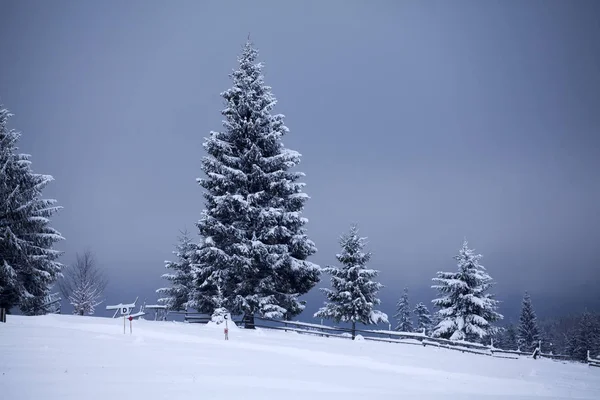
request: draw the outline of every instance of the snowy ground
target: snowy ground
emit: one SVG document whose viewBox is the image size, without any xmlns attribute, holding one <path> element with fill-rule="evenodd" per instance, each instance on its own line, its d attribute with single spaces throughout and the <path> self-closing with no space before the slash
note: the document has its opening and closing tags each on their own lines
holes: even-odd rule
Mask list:
<svg viewBox="0 0 600 400">
<path fill-rule="evenodd" d="M 382 399 L 565 399 L 575 398 L 600 399 L 600 369 L 578 364 L 528 359 L 511 360 L 494 358 L 429 347 L 317 337 L 277 331 L 230 329 L 230 341 L 224 341 L 222 328 L 172 322 L 134 321 L 133 335 L 123 333 L 122 319 L 50 315 L 39 317 L 9 316 L 6 324 L 0 324 L 0 399 L 67 400 L 232 399 L 254 400 L 285 399 L 319 400 Z"/>
</svg>

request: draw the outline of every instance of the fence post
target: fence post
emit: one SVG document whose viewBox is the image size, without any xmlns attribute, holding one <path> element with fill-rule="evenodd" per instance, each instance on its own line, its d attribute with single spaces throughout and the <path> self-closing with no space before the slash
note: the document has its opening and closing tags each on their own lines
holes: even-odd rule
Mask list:
<svg viewBox="0 0 600 400">
<path fill-rule="evenodd" d="M 244 324 L 244 328 L 247 329 L 255 329 L 255 322 L 254 315 L 253 313 L 251 314 L 245 314 L 244 317 L 245 321 Z"/>
<path fill-rule="evenodd" d="M 0 322 L 5 323 L 6 321 L 6 309 L 4 308 L 0 308 Z"/>
</svg>

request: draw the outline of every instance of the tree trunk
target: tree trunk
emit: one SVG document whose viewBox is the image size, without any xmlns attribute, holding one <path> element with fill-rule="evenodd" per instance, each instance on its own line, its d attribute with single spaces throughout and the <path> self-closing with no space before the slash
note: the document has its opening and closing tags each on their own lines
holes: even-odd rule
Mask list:
<svg viewBox="0 0 600 400">
<path fill-rule="evenodd" d="M 84 311 L 82 310 L 80 310 L 79 313 L 80 316 L 83 316 L 84 315 Z"/>
<path fill-rule="evenodd" d="M 355 335 L 356 337 L 355 330 L 355 321 L 353 321 L 352 324 L 352 340 L 355 340 Z"/>
</svg>

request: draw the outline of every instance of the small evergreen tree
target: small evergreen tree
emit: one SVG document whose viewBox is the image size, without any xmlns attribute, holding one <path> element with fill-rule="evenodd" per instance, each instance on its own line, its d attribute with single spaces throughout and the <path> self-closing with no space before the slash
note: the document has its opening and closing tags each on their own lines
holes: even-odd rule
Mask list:
<svg viewBox="0 0 600 400">
<path fill-rule="evenodd" d="M 57 260 L 62 253 L 52 248 L 54 243 L 64 239 L 58 232 L 50 226 L 50 218 L 61 208 L 55 205 L 56 201 L 42 198 L 43 189 L 54 179 L 50 176 L 32 173 L 29 155 L 17 153 L 17 142 L 21 135 L 13 130 L 8 130 L 7 123 L 11 114 L 0 106 L 0 202 L 2 206 L 0 210 L 0 307 L 8 309 L 19 304 L 22 312 L 28 316 L 47 313 L 47 298 L 50 294 L 50 288 L 60 275 L 61 265 Z"/>
<path fill-rule="evenodd" d="M 518 344 L 521 351 L 527 352 L 531 352 L 538 347 L 540 338 L 539 331 L 537 324 L 537 319 L 531 301 L 530 295 L 526 292 L 523 299 L 518 330 Z"/>
<path fill-rule="evenodd" d="M 404 288 L 403 294 L 399 300 L 397 304 L 397 312 L 393 317 L 398 321 L 395 330 L 403 332 L 413 332 L 413 327 L 411 317 L 411 313 L 409 304 L 408 293 L 408 288 Z"/>
<path fill-rule="evenodd" d="M 431 286 L 439 291 L 442 296 L 432 301 L 437 308 L 441 320 L 434 329 L 433 336 L 447 338 L 453 340 L 462 340 L 475 341 L 493 333 L 496 329 L 490 324 L 502 318 L 501 314 L 496 311 L 498 302 L 487 291 L 492 284 L 492 279 L 479 262 L 482 256 L 474 253 L 465 240 L 459 254 L 454 257 L 458 263 L 458 272 L 438 272 L 438 277 L 432 279 L 439 284 Z"/>
<path fill-rule="evenodd" d="M 423 333 L 423 332 L 427 335 L 429 335 L 431 330 L 432 324 L 432 318 L 430 313 L 428 309 L 424 303 L 420 302 L 415 306 L 414 312 L 417 318 L 417 331 Z"/>
<path fill-rule="evenodd" d="M 166 305 L 168 310 L 187 310 L 190 299 L 190 293 L 192 289 L 194 276 L 193 273 L 193 268 L 198 258 L 197 253 L 198 247 L 191 239 L 187 230 L 183 230 L 178 238 L 179 242 L 176 246 L 176 250 L 172 252 L 176 256 L 176 261 L 165 261 L 165 267 L 174 272 L 163 274 L 162 277 L 170 282 L 170 286 L 157 289 L 156 292 L 163 296 L 158 302 Z"/>
<path fill-rule="evenodd" d="M 332 289 L 321 289 L 326 295 L 329 302 L 316 313 L 314 317 L 332 319 L 337 322 L 352 322 L 352 337 L 355 337 L 356 323 L 375 324 L 382 322 L 387 323 L 387 315 L 381 311 L 373 310 L 374 306 L 379 305 L 380 301 L 376 296 L 377 292 L 384 286 L 379 283 L 371 280 L 378 275 L 378 271 L 365 268 L 372 254 L 363 251 L 367 239 L 359 237 L 357 225 L 353 225 L 349 233 L 341 236 L 340 241 L 342 252 L 336 255 L 337 260 L 342 264 L 341 268 L 329 266 L 322 270 L 331 275 L 331 283 Z"/>
<path fill-rule="evenodd" d="M 205 190 L 206 209 L 197 225 L 203 240 L 199 252 L 201 268 L 197 270 L 198 302 L 207 305 L 206 299 L 215 291 L 217 277 L 222 283 L 224 306 L 233 313 L 245 313 L 251 322 L 254 314 L 274 318 L 290 318 L 305 309 L 299 297 L 308 292 L 319 280 L 320 268 L 307 259 L 317 251 L 314 243 L 307 237 L 304 227 L 308 220 L 301 214 L 308 197 L 303 191 L 304 184 L 298 181 L 305 175 L 291 170 L 300 163 L 300 154 L 284 147 L 280 139 L 288 132 L 283 115 L 271 113 L 276 103 L 270 87 L 265 85 L 257 50 L 248 41 L 238 59 L 239 68 L 232 73 L 233 87 L 221 93 L 227 105 L 222 112 L 224 131 L 211 133 L 203 145 L 208 155 L 202 159 L 202 168 L 207 177 L 197 180 Z"/>
</svg>

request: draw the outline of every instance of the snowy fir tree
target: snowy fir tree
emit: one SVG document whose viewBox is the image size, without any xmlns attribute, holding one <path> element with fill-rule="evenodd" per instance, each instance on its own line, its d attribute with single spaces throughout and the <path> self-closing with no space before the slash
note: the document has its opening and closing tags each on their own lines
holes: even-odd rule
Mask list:
<svg viewBox="0 0 600 400">
<path fill-rule="evenodd" d="M 417 332 L 423 333 L 423 331 L 426 335 L 430 335 L 432 324 L 432 318 L 430 312 L 427 307 L 424 303 L 420 302 L 415 306 L 414 313 L 417 318 Z"/>
<path fill-rule="evenodd" d="M 438 290 L 441 296 L 432 301 L 437 308 L 441 320 L 434 329 L 433 336 L 447 338 L 454 340 L 461 340 L 474 341 L 494 333 L 495 329 L 491 324 L 503 317 L 496 311 L 498 302 L 486 291 L 492 286 L 492 279 L 479 262 L 482 256 L 469 249 L 466 239 L 458 254 L 454 257 L 458 264 L 458 272 L 438 272 L 437 277 L 432 280 L 438 283 L 431 287 Z"/>
<path fill-rule="evenodd" d="M 170 282 L 170 286 L 157 289 L 157 293 L 163 297 L 159 298 L 158 302 L 167 306 L 167 310 L 187 310 L 190 299 L 190 293 L 192 289 L 194 276 L 193 273 L 193 268 L 197 262 L 198 245 L 191 240 L 188 231 L 186 230 L 180 232 L 176 249 L 173 253 L 176 257 L 176 261 L 165 261 L 165 267 L 172 272 L 163 274 L 162 277 Z"/>
<path fill-rule="evenodd" d="M 187 303 L 187 307 L 195 309 L 199 312 L 204 314 L 213 315 L 218 308 L 224 308 L 227 302 L 224 296 L 222 275 L 228 270 L 219 270 L 201 262 L 200 257 L 200 252 L 198 251 L 198 256 L 192 266 L 192 282 Z M 198 250 L 203 247 L 202 242 L 198 246 Z"/>
<path fill-rule="evenodd" d="M 76 259 L 74 264 L 70 265 L 63 269 L 63 277 L 59 282 L 59 286 L 62 293 L 68 300 L 74 309 L 74 314 L 83 316 L 84 314 L 93 315 L 96 307 L 103 302 L 102 296 L 108 282 L 102 271 L 97 268 L 94 255 L 88 250 L 81 254 L 76 254 Z"/>
<path fill-rule="evenodd" d="M 518 350 L 518 346 L 517 331 L 516 327 L 512 324 L 509 324 L 504 330 L 501 337 L 501 343 L 496 346 L 502 349 L 507 350 Z"/>
<path fill-rule="evenodd" d="M 397 304 L 397 312 L 394 317 L 397 321 L 396 331 L 407 332 L 413 332 L 413 326 L 411 316 L 411 312 L 409 304 L 408 293 L 408 288 L 404 288 L 403 294 L 399 300 Z"/>
<path fill-rule="evenodd" d="M 61 314 L 61 304 L 62 298 L 61 298 L 59 293 L 49 293 L 44 300 L 44 306 L 43 306 L 47 313 Z"/>
<path fill-rule="evenodd" d="M 331 289 L 322 289 L 329 301 L 314 316 L 318 318 L 332 319 L 337 322 L 352 322 L 352 337 L 355 338 L 355 327 L 357 322 L 367 325 L 388 322 L 386 313 L 372 309 L 381 302 L 376 296 L 377 292 L 384 286 L 379 283 L 371 280 L 378 275 L 378 271 L 365 268 L 372 254 L 363 251 L 366 243 L 366 238 L 360 238 L 357 226 L 353 224 L 349 233 L 341 236 L 340 241 L 342 252 L 336 255 L 337 260 L 342 264 L 341 268 L 329 266 L 322 271 L 331 275 Z"/>
<path fill-rule="evenodd" d="M 34 315 L 47 313 L 46 300 L 52 285 L 60 275 L 61 265 L 57 260 L 61 253 L 53 248 L 54 243 L 64 238 L 50 226 L 50 218 L 60 209 L 54 200 L 42 199 L 42 192 L 46 185 L 54 179 L 50 176 L 32 173 L 29 155 L 17 153 L 17 143 L 20 137 L 19 133 L 8 129 L 7 122 L 11 114 L 0 106 L 0 203 L 3 207 L 0 211 L 0 307 L 8 309 L 18 305 L 24 314 Z"/>
<path fill-rule="evenodd" d="M 523 299 L 518 329 L 518 345 L 520 350 L 526 352 L 531 352 L 538 346 L 540 338 L 537 320 L 531 301 L 530 295 L 526 292 Z"/>
<path fill-rule="evenodd" d="M 257 62 L 258 52 L 248 41 L 238 59 L 239 66 L 231 75 L 233 86 L 221 94 L 225 101 L 223 131 L 211 133 L 203 144 L 208 154 L 202 161 L 202 169 L 206 176 L 198 182 L 205 190 L 206 209 L 197 225 L 203 240 L 199 252 L 205 292 L 214 291 L 215 273 L 221 281 L 225 307 L 233 313 L 244 312 L 251 321 L 255 314 L 265 317 L 289 319 L 304 310 L 304 303 L 298 299 L 318 283 L 320 275 L 320 267 L 306 260 L 317 251 L 314 243 L 308 238 L 304 228 L 307 221 L 301 214 L 308 197 L 303 191 L 304 184 L 298 181 L 305 175 L 292 169 L 300 163 L 300 154 L 284 147 L 281 139 L 288 131 L 282 114 L 271 114 L 276 102 L 269 86 L 264 83 L 261 63 Z"/>
<path fill-rule="evenodd" d="M 431 316 L 432 321 L 431 326 L 430 335 L 432 335 L 434 328 L 438 326 L 441 322 L 443 319 L 438 312 L 433 312 L 433 313 Z"/>
<path fill-rule="evenodd" d="M 590 353 L 590 357 L 595 358 L 600 357 L 600 324 L 598 318 L 594 318 L 593 315 L 586 311 L 581 316 L 577 325 L 570 333 L 567 345 L 567 354 L 581 361 L 586 361 L 588 350 Z"/>
</svg>

